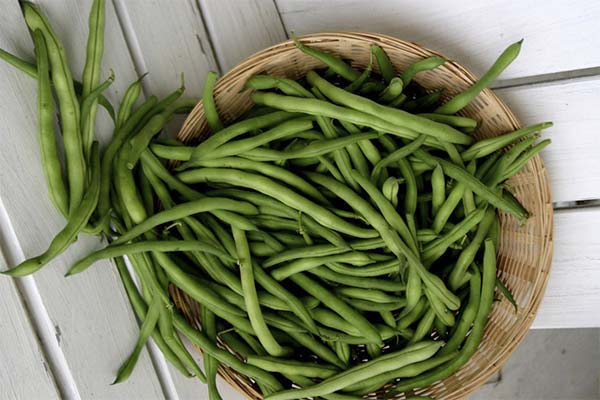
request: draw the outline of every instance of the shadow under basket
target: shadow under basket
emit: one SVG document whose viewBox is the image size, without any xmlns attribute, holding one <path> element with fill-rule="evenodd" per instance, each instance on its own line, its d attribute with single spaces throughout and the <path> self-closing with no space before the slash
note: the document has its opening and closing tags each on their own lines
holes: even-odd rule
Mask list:
<svg viewBox="0 0 600 400">
<path fill-rule="evenodd" d="M 469 362 L 451 376 L 428 387 L 394 397 L 399 400 L 414 394 L 431 396 L 436 399 L 462 399 L 485 382 L 496 373 L 524 338 L 535 316 L 547 283 L 552 256 L 553 212 L 547 172 L 540 157 L 536 155 L 519 173 L 508 181 L 513 193 L 532 215 L 523 227 L 510 215 L 500 212 L 501 233 L 498 254 L 498 275 L 513 294 L 518 306 L 518 313 L 504 297 L 494 303 L 481 344 Z M 214 96 L 220 116 L 225 123 L 230 123 L 252 107 L 249 90 L 242 91 L 246 80 L 256 74 L 269 74 L 295 79 L 302 77 L 310 70 L 325 67 L 321 63 L 297 49 L 290 40 L 266 49 L 244 60 L 221 78 L 215 87 Z M 298 38 L 304 43 L 347 60 L 355 67 L 363 69 L 369 64 L 370 44 L 380 45 L 389 56 L 398 73 L 414 62 L 433 55 L 443 56 L 418 45 L 380 34 L 347 32 L 332 32 L 307 35 Z M 461 111 L 462 115 L 476 119 L 480 125 L 476 135 L 477 139 L 498 136 L 520 128 L 521 124 L 508 107 L 491 90 L 486 89 L 477 98 Z M 476 77 L 457 63 L 449 61 L 434 70 L 420 73 L 413 79 L 427 90 L 444 89 L 443 100 L 467 88 L 476 81 Z M 190 144 L 199 143 L 210 134 L 202 106 L 200 102 L 188 116 L 178 136 L 180 140 Z M 261 393 L 250 379 L 222 365 L 218 373 L 249 399 L 262 399 Z M 198 305 L 181 291 L 173 287 L 171 293 L 176 305 L 195 326 L 200 328 Z M 378 399 L 377 392 L 367 398 Z"/>
</svg>

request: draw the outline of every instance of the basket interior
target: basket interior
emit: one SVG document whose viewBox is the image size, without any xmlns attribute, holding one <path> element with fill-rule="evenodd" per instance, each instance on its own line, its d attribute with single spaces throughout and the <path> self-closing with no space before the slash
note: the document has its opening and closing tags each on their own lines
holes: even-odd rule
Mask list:
<svg viewBox="0 0 600 400">
<path fill-rule="evenodd" d="M 532 215 L 523 227 L 511 216 L 500 212 L 501 235 L 498 253 L 498 274 L 513 294 L 518 305 L 518 314 L 506 299 L 495 302 L 479 349 L 467 364 L 450 377 L 427 388 L 418 390 L 415 394 L 430 395 L 436 399 L 455 399 L 462 398 L 488 380 L 501 366 L 524 338 L 534 318 L 547 282 L 552 254 L 553 213 L 547 172 L 540 157 L 536 156 L 515 176 L 508 181 L 513 193 Z M 302 77 L 310 70 L 325 66 L 295 48 L 290 40 L 264 50 L 246 59 L 221 78 L 215 88 L 215 98 L 219 113 L 226 124 L 251 108 L 250 91 L 242 89 L 246 80 L 255 74 L 264 73 L 295 79 Z M 339 56 L 362 69 L 369 63 L 369 46 L 375 42 L 385 50 L 398 72 L 419 59 L 439 54 L 414 44 L 378 34 L 344 32 L 312 34 L 301 37 L 302 42 Z M 485 90 L 460 113 L 475 119 L 481 124 L 476 135 L 478 139 L 500 135 L 520 128 L 519 121 L 503 102 L 490 90 Z M 414 79 L 427 90 L 444 89 L 443 98 L 447 98 L 471 85 L 477 79 L 457 63 L 449 61 L 437 69 L 418 74 Z M 199 143 L 209 134 L 201 102 L 187 118 L 178 136 L 185 143 Z M 250 399 L 263 398 L 249 379 L 221 365 L 220 374 Z M 199 326 L 197 307 L 189 297 L 175 289 L 172 293 L 176 304 L 192 322 Z"/>
</svg>

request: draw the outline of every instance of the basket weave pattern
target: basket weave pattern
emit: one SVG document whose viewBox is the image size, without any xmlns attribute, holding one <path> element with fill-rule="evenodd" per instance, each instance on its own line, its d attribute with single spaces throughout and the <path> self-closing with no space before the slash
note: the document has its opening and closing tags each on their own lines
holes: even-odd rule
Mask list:
<svg viewBox="0 0 600 400">
<path fill-rule="evenodd" d="M 487 381 L 503 364 L 524 338 L 535 316 L 547 283 L 552 254 L 553 212 L 547 172 L 540 157 L 536 156 L 514 177 L 508 181 L 512 191 L 532 215 L 525 226 L 520 226 L 517 220 L 504 213 L 500 213 L 501 235 L 498 253 L 498 273 L 513 294 L 518 305 L 518 314 L 506 299 L 495 302 L 479 349 L 467 364 L 453 375 L 425 389 L 417 390 L 417 394 L 430 395 L 436 399 L 461 399 Z M 250 91 L 241 91 L 246 80 L 255 74 L 264 73 L 295 79 L 302 77 L 310 70 L 325 66 L 295 48 L 290 40 L 264 50 L 246 59 L 221 78 L 215 88 L 215 98 L 220 117 L 228 124 L 251 107 Z M 439 54 L 414 44 L 380 34 L 345 32 L 309 34 L 299 39 L 304 43 L 349 60 L 357 68 L 365 68 L 369 61 L 369 46 L 374 43 L 382 47 L 388 55 L 398 72 L 419 59 Z M 520 122 L 502 101 L 490 90 L 485 90 L 460 113 L 480 121 L 477 139 L 496 136 L 521 128 Z M 447 98 L 471 85 L 477 78 L 457 63 L 449 61 L 437 69 L 419 74 L 413 79 L 428 90 L 446 88 L 443 98 Z M 187 118 L 178 137 L 188 143 L 198 143 L 210 134 L 201 103 L 199 103 Z M 250 399 L 262 399 L 261 395 L 249 379 L 221 365 L 219 372 L 223 378 Z M 177 306 L 200 330 L 197 303 L 175 288 L 171 292 Z"/>
</svg>

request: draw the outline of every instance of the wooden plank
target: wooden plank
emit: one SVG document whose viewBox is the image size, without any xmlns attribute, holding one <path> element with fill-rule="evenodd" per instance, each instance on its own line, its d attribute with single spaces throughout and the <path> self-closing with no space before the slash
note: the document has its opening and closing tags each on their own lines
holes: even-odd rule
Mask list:
<svg viewBox="0 0 600 400">
<path fill-rule="evenodd" d="M 205 31 L 199 7 L 195 1 L 180 1 L 175 4 L 168 0 L 151 1 L 137 0 L 129 1 L 117 0 L 120 20 L 139 73 L 150 72 L 144 81 L 146 93 L 163 97 L 180 86 L 181 73 L 185 75 L 186 96 L 200 98 L 206 73 L 212 69 L 217 69 L 210 42 Z"/>
<path fill-rule="evenodd" d="M 14 281 L 9 279 L 0 279 L 0 291 L 2 295 L 0 302 L 0 349 L 2 356 L 2 363 L 0 363 L 0 399 L 22 399 L 31 398 L 60 399 L 60 394 L 55 385 L 53 377 L 40 344 L 35 335 L 35 329 L 28 316 L 28 311 L 24 305 Z M 6 259 L 0 250 L 0 262 L 4 268 L 7 264 Z M 36 382 L 35 385 L 23 384 L 26 382 Z"/>
<path fill-rule="evenodd" d="M 600 199 L 600 142 L 597 137 L 600 130 L 600 115 L 597 111 L 600 107 L 600 78 L 582 78 L 574 80 L 555 82 L 496 90 L 498 94 L 525 124 L 529 124 L 549 120 L 554 122 L 554 126 L 543 133 L 543 137 L 551 138 L 553 143 L 541 153 L 548 170 L 551 181 L 553 201 L 557 202 L 596 199 Z"/>
<path fill-rule="evenodd" d="M 537 316 L 533 323 L 533 329 L 600 327 L 600 269 L 600 237 L 599 233 L 600 219 L 600 207 L 556 211 L 555 218 L 554 245 L 554 256 L 548 285 Z"/>
<path fill-rule="evenodd" d="M 407 3 L 392 0 L 362 1 L 349 0 L 330 2 L 315 0 L 276 0 L 286 29 L 300 34 L 324 31 L 344 30 L 378 32 L 414 42 L 439 51 L 456 60 L 480 76 L 508 44 L 523 38 L 525 42 L 520 58 L 503 74 L 502 79 L 507 79 L 600 66 L 600 52 L 589 51 L 600 47 L 600 27 L 597 23 L 600 12 L 600 3 L 591 0 L 578 2 L 576 7 L 561 0 L 553 0 L 542 3 L 535 0 L 512 2 L 504 0 L 489 0 L 474 2 L 431 0 Z"/>
<path fill-rule="evenodd" d="M 287 39 L 286 33 L 281 21 L 277 8 L 273 0 L 252 0 L 236 1 L 200 0 L 200 4 L 219 64 L 224 73 L 248 56 L 267 47 Z"/>
<path fill-rule="evenodd" d="M 99 263 L 87 273 L 66 281 L 64 274 L 74 261 L 100 245 L 98 239 L 82 236 L 71 249 L 33 277 L 55 331 L 45 333 L 54 336 L 64 355 L 68 371 L 76 386 L 72 391 L 82 398 L 160 398 L 164 396 L 147 353 L 142 354 L 139 364 L 128 382 L 114 386 L 110 385 L 120 364 L 129 354 L 136 340 L 138 328 L 120 284 L 118 276 L 109 263 Z M 48 198 L 40 162 L 36 130 L 36 97 L 35 82 L 24 75 L 14 73 L 5 65 L 1 65 L 0 90 L 3 94 L 0 107 L 0 121 L 2 125 L 0 157 L 3 172 L 0 176 L 1 198 L 18 243 L 13 244 L 22 249 L 24 255 L 30 257 L 40 253 L 64 224 L 64 220 L 53 208 Z M 75 71 L 83 69 L 88 13 L 92 0 L 80 1 L 70 0 L 61 2 L 43 1 L 42 7 L 65 42 L 65 47 Z M 126 83 L 135 77 L 125 44 L 119 30 L 111 2 L 107 2 L 107 42 L 105 67 L 112 67 L 121 74 L 108 95 L 121 94 Z M 0 44 L 32 58 L 31 43 L 16 0 L 3 4 L 3 16 L 10 10 L 10 23 L 0 23 L 0 37 L 4 40 L 23 40 L 19 46 Z"/>
</svg>

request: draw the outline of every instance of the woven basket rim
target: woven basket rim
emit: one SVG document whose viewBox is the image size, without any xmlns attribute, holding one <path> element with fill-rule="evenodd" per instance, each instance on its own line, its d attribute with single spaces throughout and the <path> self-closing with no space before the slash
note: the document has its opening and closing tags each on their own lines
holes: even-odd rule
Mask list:
<svg viewBox="0 0 600 400">
<path fill-rule="evenodd" d="M 543 241 L 540 255 L 535 264 L 539 269 L 532 284 L 531 291 L 534 295 L 527 304 L 527 311 L 520 315 L 518 325 L 510 327 L 514 333 L 503 349 L 492 358 L 486 360 L 487 368 L 482 368 L 475 379 L 469 381 L 443 398 L 462 398 L 472 392 L 502 367 L 508 358 L 525 337 L 535 317 L 547 285 L 553 252 L 553 212 L 548 172 L 539 154 L 528 163 L 535 173 L 533 184 L 539 192 L 535 192 L 544 200 L 540 207 L 540 230 Z M 477 76 L 457 62 L 440 53 L 413 42 L 405 41 L 388 35 L 370 32 L 350 31 L 328 31 L 297 36 L 297 39 L 307 44 L 327 43 L 329 41 L 339 42 L 345 40 L 354 40 L 400 48 L 422 57 L 437 55 L 447 60 L 444 66 L 451 74 L 467 83 L 471 83 L 477 80 Z M 282 54 L 298 52 L 291 39 L 265 48 L 244 59 L 219 79 L 215 87 L 215 99 L 219 102 L 219 97 L 235 86 L 236 78 L 270 58 Z M 178 136 L 181 140 L 186 141 L 197 138 L 204 115 L 201 100 L 185 120 Z M 221 365 L 218 373 L 229 383 L 249 399 L 260 399 L 260 394 L 249 383 L 232 370 Z M 522 127 L 520 121 L 505 103 L 491 90 L 487 88 L 479 95 L 489 98 L 508 120 L 513 130 Z M 183 293 L 176 289 L 171 291 L 177 306 L 189 320 L 198 326 L 198 316 L 193 310 L 193 301 Z M 489 325 L 489 320 L 485 330 L 487 337 Z M 451 376 L 457 375 L 464 367 Z M 435 384 L 428 388 L 439 385 Z"/>
</svg>

